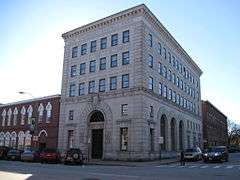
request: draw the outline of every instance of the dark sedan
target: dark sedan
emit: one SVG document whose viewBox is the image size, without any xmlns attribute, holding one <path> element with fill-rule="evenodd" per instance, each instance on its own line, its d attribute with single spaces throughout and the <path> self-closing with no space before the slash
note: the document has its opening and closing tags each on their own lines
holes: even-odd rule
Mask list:
<svg viewBox="0 0 240 180">
<path fill-rule="evenodd" d="M 0 159 L 7 159 L 7 153 L 9 152 L 10 148 L 5 146 L 0 146 Z"/>
<path fill-rule="evenodd" d="M 228 151 L 226 146 L 213 146 L 209 148 L 208 148 L 203 155 L 203 158 L 204 162 L 213 161 L 218 161 L 223 162 L 223 161 L 227 162 L 228 160 Z"/>
<path fill-rule="evenodd" d="M 24 151 L 16 149 L 12 149 L 8 151 L 10 152 L 7 153 L 7 159 L 10 160 L 21 160 L 21 153 Z"/>
</svg>

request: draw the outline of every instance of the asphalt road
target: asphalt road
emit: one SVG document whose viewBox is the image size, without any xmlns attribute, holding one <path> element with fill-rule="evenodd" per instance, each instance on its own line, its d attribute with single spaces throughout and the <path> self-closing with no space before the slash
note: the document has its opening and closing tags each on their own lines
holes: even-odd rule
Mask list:
<svg viewBox="0 0 240 180">
<path fill-rule="evenodd" d="M 193 162 L 189 162 L 183 167 L 177 163 L 168 165 L 152 166 L 150 165 L 138 167 L 118 166 L 101 166 L 97 165 L 81 166 L 68 166 L 60 164 L 48 164 L 32 163 L 28 163 L 9 161 L 0 161 L 0 180 L 69 180 L 129 180 L 141 180 L 145 179 L 154 180 L 240 180 L 240 153 L 236 154 L 231 154 L 230 157 L 229 162 L 225 163 L 211 163 Z"/>
</svg>

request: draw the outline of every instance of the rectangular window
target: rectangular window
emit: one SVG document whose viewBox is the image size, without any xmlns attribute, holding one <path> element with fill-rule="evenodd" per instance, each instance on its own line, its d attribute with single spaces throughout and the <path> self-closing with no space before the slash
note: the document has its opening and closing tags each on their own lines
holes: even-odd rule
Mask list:
<svg viewBox="0 0 240 180">
<path fill-rule="evenodd" d="M 78 46 L 74 47 L 72 49 L 72 58 L 73 58 L 77 57 L 78 53 Z"/>
<path fill-rule="evenodd" d="M 184 81 L 180 80 L 180 87 L 182 91 L 183 89 L 183 82 Z"/>
<path fill-rule="evenodd" d="M 122 35 L 122 42 L 125 43 L 129 42 L 129 30 L 127 30 L 123 32 Z"/>
<path fill-rule="evenodd" d="M 168 89 L 168 99 L 171 100 L 172 98 L 172 89 Z"/>
<path fill-rule="evenodd" d="M 163 66 L 163 75 L 166 79 L 167 77 L 167 70 L 166 66 Z"/>
<path fill-rule="evenodd" d="M 153 44 L 152 41 L 152 34 L 149 33 L 148 36 L 148 44 L 151 48 Z"/>
<path fill-rule="evenodd" d="M 154 117 L 154 111 L 153 106 L 150 106 L 150 117 Z"/>
<path fill-rule="evenodd" d="M 80 83 L 79 86 L 79 96 L 81 96 L 85 94 L 85 83 L 83 82 L 84 83 Z"/>
<path fill-rule="evenodd" d="M 172 81 L 172 75 L 171 70 L 168 70 L 168 80 L 171 81 Z"/>
<path fill-rule="evenodd" d="M 176 65 L 175 57 L 173 55 L 172 58 L 172 64 L 174 68 Z"/>
<path fill-rule="evenodd" d="M 159 63 L 158 70 L 158 72 L 161 76 L 163 74 L 162 65 L 162 63 Z"/>
<path fill-rule="evenodd" d="M 87 43 L 83 44 L 81 46 L 81 55 L 85 55 L 87 52 Z"/>
<path fill-rule="evenodd" d="M 181 95 L 180 100 L 180 106 L 183 107 L 183 97 Z"/>
<path fill-rule="evenodd" d="M 174 90 L 172 93 L 172 100 L 175 104 L 176 100 L 176 92 Z"/>
<path fill-rule="evenodd" d="M 117 67 L 118 63 L 117 62 L 117 54 L 115 54 L 111 56 L 111 60 L 110 64 L 111 62 L 110 67 Z"/>
<path fill-rule="evenodd" d="M 173 84 L 176 84 L 176 76 L 174 72 L 172 75 L 172 80 Z"/>
<path fill-rule="evenodd" d="M 179 86 L 179 77 L 177 75 L 176 84 L 178 88 Z"/>
<path fill-rule="evenodd" d="M 120 150 L 123 151 L 127 151 L 128 147 L 128 128 L 126 127 L 122 128 L 120 128 Z"/>
<path fill-rule="evenodd" d="M 118 34 L 115 34 L 111 36 L 111 46 L 116 46 L 118 43 Z"/>
<path fill-rule="evenodd" d="M 103 37 L 105 38 L 101 38 L 100 41 L 100 49 L 106 49 L 107 47 L 107 37 Z"/>
<path fill-rule="evenodd" d="M 74 119 L 74 112 L 75 111 L 71 110 L 69 112 L 69 118 L 67 119 L 72 120 Z"/>
<path fill-rule="evenodd" d="M 163 47 L 163 51 L 164 59 L 167 59 L 167 54 L 166 49 L 167 48 Z"/>
<path fill-rule="evenodd" d="M 71 66 L 71 71 L 70 69 L 71 73 L 71 77 L 75 77 L 77 74 L 77 67 L 78 66 L 75 65 Z"/>
<path fill-rule="evenodd" d="M 100 79 L 99 82 L 99 92 L 105 92 L 106 86 L 105 79 Z"/>
<path fill-rule="evenodd" d="M 153 151 L 154 151 L 154 129 L 152 128 L 150 128 L 150 150 Z"/>
<path fill-rule="evenodd" d="M 125 52 L 123 52 L 122 55 L 122 65 L 126 65 L 129 64 L 129 51 Z"/>
<path fill-rule="evenodd" d="M 68 130 L 68 149 L 73 148 L 74 140 L 74 131 L 72 130 Z"/>
<path fill-rule="evenodd" d="M 150 76 L 148 80 L 148 88 L 149 90 L 153 90 L 153 78 Z"/>
<path fill-rule="evenodd" d="M 180 102 L 180 94 L 177 94 L 176 102 L 179 106 Z"/>
<path fill-rule="evenodd" d="M 148 64 L 150 68 L 153 68 L 153 56 L 149 54 L 148 59 Z"/>
<path fill-rule="evenodd" d="M 166 99 L 167 97 L 167 86 L 165 84 L 163 91 L 163 95 Z"/>
<path fill-rule="evenodd" d="M 105 70 L 106 68 L 106 57 L 102 57 L 104 58 L 100 58 L 100 64 L 99 69 L 101 70 Z"/>
<path fill-rule="evenodd" d="M 70 84 L 69 93 L 70 98 L 71 97 L 75 96 L 76 89 L 76 85 L 74 84 Z"/>
<path fill-rule="evenodd" d="M 168 52 L 168 57 L 170 65 L 172 63 L 171 58 L 171 54 L 172 53 Z"/>
<path fill-rule="evenodd" d="M 179 62 L 180 61 L 176 60 L 176 68 L 179 72 Z"/>
<path fill-rule="evenodd" d="M 122 88 L 128 88 L 129 86 L 129 74 L 124 74 L 126 75 L 122 75 Z"/>
<path fill-rule="evenodd" d="M 121 107 L 121 112 L 122 116 L 128 115 L 128 104 L 122 104 Z"/>
<path fill-rule="evenodd" d="M 161 56 L 162 52 L 162 46 L 160 42 L 158 44 L 158 52 Z"/>
<path fill-rule="evenodd" d="M 95 81 L 90 81 L 89 84 L 89 93 L 92 94 L 90 93 L 95 93 Z"/>
<path fill-rule="evenodd" d="M 115 77 L 110 77 L 110 90 L 116 90 L 117 88 L 117 76 L 113 76 Z"/>
<path fill-rule="evenodd" d="M 95 40 L 93 41 L 91 41 L 90 53 L 91 52 L 95 52 L 97 47 L 97 41 Z"/>
<path fill-rule="evenodd" d="M 80 66 L 80 75 L 81 75 L 85 74 L 86 70 L 86 63 L 81 63 Z"/>
<path fill-rule="evenodd" d="M 162 83 L 159 82 L 158 94 L 161 96 L 162 96 Z"/>
<path fill-rule="evenodd" d="M 90 61 L 89 72 L 91 73 L 96 71 L 96 60 L 92 60 L 94 61 Z"/>
</svg>

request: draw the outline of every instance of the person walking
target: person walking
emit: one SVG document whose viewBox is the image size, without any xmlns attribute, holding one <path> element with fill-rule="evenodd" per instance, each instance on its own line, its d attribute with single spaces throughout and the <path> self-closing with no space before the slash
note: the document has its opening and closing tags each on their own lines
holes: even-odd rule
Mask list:
<svg viewBox="0 0 240 180">
<path fill-rule="evenodd" d="M 181 151 L 180 156 L 180 164 L 181 166 L 185 166 L 184 152 L 185 151 Z"/>
</svg>

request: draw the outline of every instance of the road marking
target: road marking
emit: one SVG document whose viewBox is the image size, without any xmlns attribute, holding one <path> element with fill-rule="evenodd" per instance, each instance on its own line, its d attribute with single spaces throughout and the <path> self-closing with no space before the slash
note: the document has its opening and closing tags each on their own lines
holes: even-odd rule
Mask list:
<svg viewBox="0 0 240 180">
<path fill-rule="evenodd" d="M 139 178 L 140 176 L 126 175 L 117 174 L 113 174 L 109 173 L 111 174 L 105 173 L 87 173 L 90 175 L 95 175 L 100 176 L 98 175 L 103 176 L 109 176 L 113 177 L 116 176 L 120 177 L 133 178 Z"/>
<path fill-rule="evenodd" d="M 198 167 L 196 166 L 192 165 L 194 166 L 191 166 L 187 167 L 191 169 L 192 168 Z"/>
<path fill-rule="evenodd" d="M 212 168 L 217 169 L 221 167 L 222 166 L 216 166 Z"/>
<path fill-rule="evenodd" d="M 234 167 L 232 166 L 227 166 L 226 169 L 230 169 Z"/>
<path fill-rule="evenodd" d="M 199 168 L 203 169 L 209 167 L 207 166 L 202 166 Z"/>
</svg>

